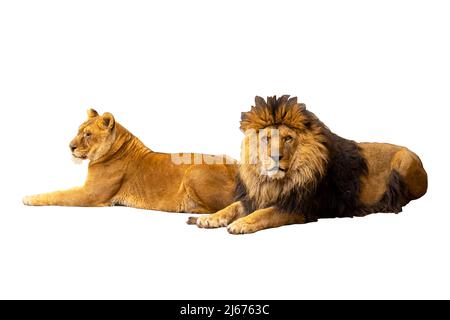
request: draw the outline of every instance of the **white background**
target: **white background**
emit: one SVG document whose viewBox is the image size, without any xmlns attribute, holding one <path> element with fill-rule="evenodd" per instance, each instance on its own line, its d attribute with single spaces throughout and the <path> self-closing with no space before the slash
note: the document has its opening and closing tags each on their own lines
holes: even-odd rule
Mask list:
<svg viewBox="0 0 450 320">
<path fill-rule="evenodd" d="M 392 298 L 450 298 L 448 182 L 448 118 L 450 78 L 449 6 L 447 1 L 196 1 L 0 1 L 1 211 L 0 215 L 0 298 L 162 298 L 207 299 Z M 207 231 L 184 225 L 187 215 L 146 211 L 129 208 L 92 208 L 24 207 L 20 200 L 25 195 L 50 191 L 82 184 L 87 166 L 75 166 L 70 159 L 68 144 L 91 106 L 110 113 L 151 148 L 163 152 L 191 151 L 239 156 L 241 134 L 238 129 L 240 112 L 249 110 L 255 95 L 265 95 L 294 94 L 338 134 L 359 141 L 380 141 L 406 145 L 421 156 L 429 175 L 429 194 L 407 206 L 401 215 L 382 214 L 356 219 L 331 220 L 270 230 L 247 236 L 230 236 L 224 229 Z"/>
</svg>

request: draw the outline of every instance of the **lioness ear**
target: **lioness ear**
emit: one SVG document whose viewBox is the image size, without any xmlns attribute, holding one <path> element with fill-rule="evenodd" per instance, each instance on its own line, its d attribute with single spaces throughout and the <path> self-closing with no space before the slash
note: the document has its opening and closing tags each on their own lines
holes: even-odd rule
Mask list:
<svg viewBox="0 0 450 320">
<path fill-rule="evenodd" d="M 104 129 L 107 129 L 111 130 L 114 128 L 115 124 L 115 120 L 112 114 L 107 112 L 101 116 L 101 117 L 99 121 L 99 126 Z"/>
<path fill-rule="evenodd" d="M 88 109 L 87 112 L 88 118 L 90 119 L 98 116 L 98 112 L 95 110 L 91 108 L 92 109 Z"/>
</svg>

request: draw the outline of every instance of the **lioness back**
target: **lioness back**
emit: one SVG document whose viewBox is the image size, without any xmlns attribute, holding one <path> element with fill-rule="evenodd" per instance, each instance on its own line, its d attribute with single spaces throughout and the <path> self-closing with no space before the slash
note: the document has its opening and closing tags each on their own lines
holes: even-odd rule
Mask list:
<svg viewBox="0 0 450 320">
<path fill-rule="evenodd" d="M 219 210 L 232 203 L 235 189 L 235 177 L 237 173 L 237 166 L 233 164 L 208 164 L 204 163 L 194 164 L 181 164 L 174 161 L 176 154 L 151 152 L 127 164 L 127 174 L 130 178 L 122 182 L 120 189 L 111 201 L 116 204 L 147 209 L 176 212 L 209 213 Z"/>
</svg>

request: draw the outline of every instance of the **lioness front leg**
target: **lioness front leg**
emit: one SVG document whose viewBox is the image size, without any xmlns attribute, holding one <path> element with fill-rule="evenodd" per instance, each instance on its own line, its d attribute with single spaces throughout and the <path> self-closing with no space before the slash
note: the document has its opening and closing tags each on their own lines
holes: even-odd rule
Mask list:
<svg viewBox="0 0 450 320">
<path fill-rule="evenodd" d="M 238 201 L 221 210 L 216 213 L 207 216 L 199 217 L 190 217 L 187 222 L 189 224 L 194 224 L 201 228 L 215 228 L 226 227 L 230 223 L 246 214 L 245 209 L 242 202 Z"/>
<path fill-rule="evenodd" d="M 98 198 L 95 195 L 91 194 L 82 187 L 67 190 L 35 195 L 28 196 L 24 197 L 23 202 L 25 205 L 34 206 L 79 206 L 83 207 L 94 206 L 102 206 L 106 204 L 100 202 Z"/>
<path fill-rule="evenodd" d="M 232 234 L 247 234 L 270 228 L 273 228 L 291 224 L 300 224 L 305 223 L 305 219 L 304 215 L 298 214 L 280 212 L 278 208 L 272 207 L 269 208 L 261 209 L 254 212 L 231 223 L 227 228 L 228 232 Z"/>
</svg>

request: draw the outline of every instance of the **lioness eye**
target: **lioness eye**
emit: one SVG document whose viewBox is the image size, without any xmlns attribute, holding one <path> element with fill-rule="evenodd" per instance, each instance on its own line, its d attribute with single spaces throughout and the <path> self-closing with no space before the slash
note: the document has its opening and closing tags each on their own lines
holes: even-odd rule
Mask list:
<svg viewBox="0 0 450 320">
<path fill-rule="evenodd" d="M 284 139 L 285 142 L 290 142 L 294 139 L 290 136 L 286 136 Z"/>
<path fill-rule="evenodd" d="M 86 138 L 89 138 L 91 135 L 91 133 L 87 132 L 84 134 Z"/>
</svg>

